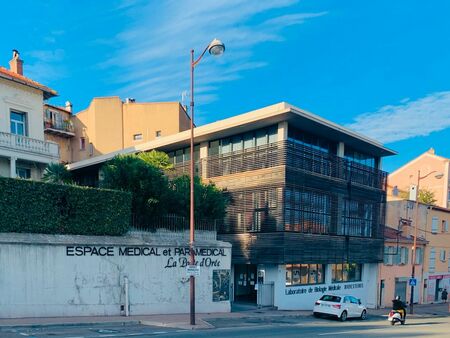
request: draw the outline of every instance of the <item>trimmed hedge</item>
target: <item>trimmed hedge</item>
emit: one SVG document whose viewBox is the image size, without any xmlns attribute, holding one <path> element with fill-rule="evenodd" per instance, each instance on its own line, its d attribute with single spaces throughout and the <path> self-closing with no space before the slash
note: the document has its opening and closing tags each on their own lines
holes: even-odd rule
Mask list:
<svg viewBox="0 0 450 338">
<path fill-rule="evenodd" d="M 46 183 L 26 180 L 6 178 L 0 178 L 0 232 L 42 233 L 53 234 L 100 235 L 122 235 L 127 232 L 130 226 L 131 212 L 131 193 L 111 190 Z"/>
</svg>

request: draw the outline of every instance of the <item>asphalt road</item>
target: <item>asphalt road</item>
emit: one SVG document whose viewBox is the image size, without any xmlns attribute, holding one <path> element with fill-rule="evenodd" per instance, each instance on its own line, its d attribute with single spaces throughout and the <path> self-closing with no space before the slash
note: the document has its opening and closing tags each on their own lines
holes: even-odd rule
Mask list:
<svg viewBox="0 0 450 338">
<path fill-rule="evenodd" d="M 136 337 L 206 337 L 210 338 L 219 337 L 332 337 L 363 337 L 367 338 L 376 337 L 450 337 L 450 317 L 414 318 L 408 319 L 407 325 L 402 326 L 398 325 L 392 327 L 385 318 L 376 317 L 365 321 L 353 320 L 342 323 L 334 320 L 324 319 L 315 319 L 311 317 L 274 317 L 261 320 L 254 318 L 235 320 L 220 320 L 216 319 L 214 323 L 218 328 L 205 330 L 181 330 L 172 328 L 137 325 L 105 325 L 83 326 L 57 326 L 42 328 L 28 328 L 0 329 L 0 338 L 10 338 L 27 337 L 34 338 L 53 337 L 76 338 Z"/>
</svg>

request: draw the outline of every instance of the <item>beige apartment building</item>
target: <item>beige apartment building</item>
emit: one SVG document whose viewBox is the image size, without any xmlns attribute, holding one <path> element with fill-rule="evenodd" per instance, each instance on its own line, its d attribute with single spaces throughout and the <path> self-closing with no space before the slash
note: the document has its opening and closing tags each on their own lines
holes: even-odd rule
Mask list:
<svg viewBox="0 0 450 338">
<path fill-rule="evenodd" d="M 420 189 L 426 189 L 434 192 L 435 204 L 446 209 L 450 207 L 450 186 L 449 165 L 450 159 L 436 155 L 435 150 L 432 148 L 426 152 L 409 162 L 393 172 L 388 177 L 388 200 L 398 199 L 402 193 L 408 193 L 411 185 L 417 185 L 417 177 L 419 169 L 421 177 L 428 176 L 420 180 Z M 436 173 L 442 173 L 443 175 L 441 179 L 436 178 Z"/>
<path fill-rule="evenodd" d="M 48 103 L 44 104 L 44 127 L 45 139 L 59 144 L 60 150 L 60 161 L 63 163 L 70 163 L 72 160 L 72 140 L 75 136 L 75 131 L 73 123 L 72 106 L 68 100 L 65 107 L 61 107 L 49 104 Z"/>
<path fill-rule="evenodd" d="M 71 102 L 66 102 L 65 108 L 48 104 L 44 105 L 44 127 L 46 140 L 58 143 L 61 150 L 61 163 L 71 163 L 131 147 L 165 136 L 172 135 L 190 128 L 190 120 L 184 107 L 179 102 L 137 102 L 133 99 L 127 99 L 123 102 L 118 96 L 93 98 L 88 108 L 73 115 Z"/>
<path fill-rule="evenodd" d="M 450 262 L 449 258 L 450 246 L 450 234 L 449 230 L 450 216 L 450 209 L 419 203 L 418 222 L 418 244 L 416 274 L 418 281 L 417 291 L 421 294 L 415 294 L 415 302 L 428 303 L 440 302 L 443 289 L 450 291 Z M 413 238 L 415 231 L 416 219 L 415 202 L 406 200 L 399 200 L 395 201 L 388 201 L 387 205 L 386 224 L 391 227 L 399 231 L 401 237 L 409 240 L 409 244 Z M 396 273 L 396 278 L 403 278 L 402 281 L 405 282 L 404 275 L 406 271 L 401 271 L 397 268 Z M 407 257 L 405 262 L 412 261 L 412 250 L 406 249 L 405 255 Z M 385 247 L 394 246 L 386 240 Z M 419 246 L 424 246 L 423 256 Z M 390 252 L 385 249 L 385 253 Z M 409 289 L 407 295 L 409 298 Z"/>
<path fill-rule="evenodd" d="M 57 95 L 56 91 L 33 80 L 23 76 L 23 64 L 18 51 L 14 50 L 9 69 L 0 66 L 0 176 L 9 177 L 19 177 L 29 179 L 40 179 L 45 168 L 50 162 L 59 162 L 59 147 L 57 143 L 46 140 L 44 136 L 44 126 L 42 122 L 42 108 L 45 100 Z"/>
</svg>

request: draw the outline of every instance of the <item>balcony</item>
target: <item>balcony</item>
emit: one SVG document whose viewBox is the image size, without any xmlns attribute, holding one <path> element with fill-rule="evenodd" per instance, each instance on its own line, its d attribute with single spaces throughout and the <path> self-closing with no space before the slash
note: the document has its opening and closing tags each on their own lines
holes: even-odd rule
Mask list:
<svg viewBox="0 0 450 338">
<path fill-rule="evenodd" d="M 45 120 L 47 121 L 44 121 L 44 132 L 50 134 L 66 138 L 70 138 L 75 136 L 74 129 L 73 125 L 69 122 L 65 121 L 61 121 L 57 122 L 49 120 Z"/>
<path fill-rule="evenodd" d="M 9 150 L 15 152 L 21 152 L 47 157 L 52 160 L 59 159 L 59 148 L 58 144 L 54 143 L 31 138 L 25 136 L 2 132 L 0 132 L 0 149 L 4 149 Z"/>
<path fill-rule="evenodd" d="M 386 185 L 387 173 L 381 170 L 353 162 L 340 157 L 336 155 L 313 149 L 291 141 L 282 141 L 279 142 L 220 155 L 209 156 L 206 161 L 206 178 L 210 178 L 255 170 L 283 165 L 298 171 L 329 178 L 337 179 L 352 183 L 385 191 Z"/>
</svg>

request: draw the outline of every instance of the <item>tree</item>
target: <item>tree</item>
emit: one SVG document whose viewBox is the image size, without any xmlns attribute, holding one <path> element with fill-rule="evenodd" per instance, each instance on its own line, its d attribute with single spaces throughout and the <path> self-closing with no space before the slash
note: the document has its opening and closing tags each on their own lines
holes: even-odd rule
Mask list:
<svg viewBox="0 0 450 338">
<path fill-rule="evenodd" d="M 418 196 L 418 201 L 421 203 L 429 205 L 435 205 L 436 201 L 434 192 L 430 190 L 426 189 L 419 189 Z M 403 199 L 409 199 L 409 191 L 402 191 L 399 193 L 399 197 Z"/>
<path fill-rule="evenodd" d="M 138 157 L 147 163 L 156 167 L 160 169 L 165 170 L 173 169 L 173 165 L 170 161 L 169 157 L 166 153 L 154 150 L 153 150 L 149 152 L 143 152 L 137 155 Z"/>
<path fill-rule="evenodd" d="M 435 205 L 436 201 L 434 192 L 426 189 L 420 189 L 418 195 L 418 199 L 421 203 L 429 205 Z"/>
<path fill-rule="evenodd" d="M 101 187 L 106 188 L 128 191 L 132 193 L 132 210 L 135 221 L 138 225 L 147 225 L 149 219 L 167 213 L 168 202 L 170 193 L 168 186 L 168 180 L 160 169 L 146 162 L 136 155 L 120 155 L 115 157 L 104 165 L 102 169 L 104 178 L 101 182 Z"/>
<path fill-rule="evenodd" d="M 228 202 L 228 197 L 222 190 L 218 188 L 211 182 L 207 184 L 201 182 L 200 177 L 194 177 L 194 197 L 195 215 L 197 219 L 222 219 L 225 215 Z M 190 176 L 185 175 L 174 178 L 170 183 L 170 187 L 172 192 L 170 207 L 172 212 L 188 218 L 190 213 Z"/>
<path fill-rule="evenodd" d="M 64 184 L 71 184 L 73 183 L 71 173 L 64 164 L 60 163 L 49 163 L 44 172 L 42 180 L 45 182 L 51 183 Z"/>
</svg>

